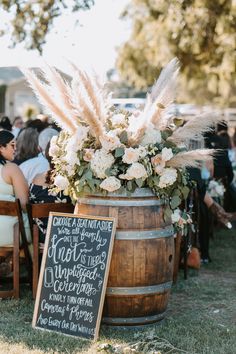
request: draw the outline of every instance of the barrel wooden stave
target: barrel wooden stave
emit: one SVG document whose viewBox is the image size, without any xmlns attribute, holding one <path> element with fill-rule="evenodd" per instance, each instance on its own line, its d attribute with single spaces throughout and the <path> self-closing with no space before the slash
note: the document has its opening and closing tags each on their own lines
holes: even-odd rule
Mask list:
<svg viewBox="0 0 236 354">
<path fill-rule="evenodd" d="M 151 316 L 160 313 L 158 314 L 164 313 L 167 307 L 168 301 L 169 296 L 165 292 L 160 294 L 156 294 L 147 296 L 148 295 L 128 296 L 116 296 L 118 297 L 111 296 L 107 296 L 107 298 L 104 307 L 104 315 L 109 314 L 109 317 L 114 318 L 134 318 L 138 316 L 139 317 Z M 128 302 L 129 306 L 126 306 Z"/>
<path fill-rule="evenodd" d="M 174 244 L 173 234 L 165 231 L 171 225 L 164 222 L 163 215 L 163 207 L 158 199 L 154 196 L 147 193 L 146 197 L 134 196 L 127 197 L 111 196 L 104 197 L 98 196 L 88 196 L 88 200 L 84 198 L 78 201 L 75 209 L 75 213 L 98 216 L 111 216 L 116 217 L 117 221 L 116 239 L 115 239 L 109 274 L 107 289 L 103 313 L 103 323 L 114 325 L 130 326 L 147 324 L 159 321 L 164 318 L 168 302 L 173 274 L 173 266 Z"/>
<path fill-rule="evenodd" d="M 126 240 L 119 241 L 115 240 L 111 262 L 108 283 L 108 287 L 116 286 L 120 287 L 145 286 L 163 283 L 168 281 L 172 281 L 173 264 L 172 257 L 170 262 L 168 257 L 173 254 L 173 242 L 172 238 L 167 238 L 167 240 L 160 239 L 148 240 L 132 240 L 124 241 Z M 165 269 L 163 269 L 163 264 L 165 265 Z"/>
<path fill-rule="evenodd" d="M 88 205 L 80 204 L 76 206 L 75 213 L 79 213 L 88 215 L 101 216 L 106 216 L 108 217 L 117 214 L 118 222 L 117 229 L 122 229 L 126 230 L 138 229 L 138 230 L 142 229 L 161 228 L 165 226 L 163 219 L 163 210 L 159 206 L 141 207 L 120 207 Z"/>
</svg>

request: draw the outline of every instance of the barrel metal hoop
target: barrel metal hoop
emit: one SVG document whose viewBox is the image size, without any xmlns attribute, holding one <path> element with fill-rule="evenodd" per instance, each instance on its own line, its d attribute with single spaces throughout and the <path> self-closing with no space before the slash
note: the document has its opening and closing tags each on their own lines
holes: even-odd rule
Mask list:
<svg viewBox="0 0 236 354">
<path fill-rule="evenodd" d="M 107 287 L 106 294 L 107 295 L 147 295 L 166 292 L 165 291 L 170 289 L 172 285 L 172 281 L 171 281 L 169 282 L 168 282 L 156 285 L 140 287 Z"/>
<path fill-rule="evenodd" d="M 115 318 L 108 317 L 104 317 L 102 318 L 102 322 L 108 324 L 136 324 L 140 323 L 144 324 L 146 323 L 158 321 L 162 319 L 166 316 L 166 311 L 162 313 L 150 316 L 140 317 L 127 318 L 113 317 Z"/>
<path fill-rule="evenodd" d="M 101 199 L 96 198 L 92 199 L 88 198 L 79 198 L 78 200 L 79 204 L 94 205 L 112 206 L 116 207 L 117 206 L 129 207 L 130 206 L 138 207 L 147 206 L 157 206 L 164 205 L 162 201 L 158 199 L 142 199 L 138 200 L 126 199 L 121 200 Z"/>
<path fill-rule="evenodd" d="M 107 196 L 110 197 L 115 197 L 113 198 L 122 197 L 136 198 L 143 197 L 156 197 L 156 196 L 150 188 L 136 188 L 134 192 L 131 193 L 126 191 L 122 192 L 123 193 L 116 191 L 118 192 L 115 192 L 107 193 Z M 92 193 L 94 194 L 90 194 L 89 196 L 101 196 L 101 193 Z"/>
<path fill-rule="evenodd" d="M 171 227 L 166 227 L 162 229 L 146 230 L 138 230 L 116 231 L 115 238 L 115 239 L 120 240 L 140 240 L 151 239 L 155 239 L 173 236 L 174 232 L 172 225 Z"/>
</svg>

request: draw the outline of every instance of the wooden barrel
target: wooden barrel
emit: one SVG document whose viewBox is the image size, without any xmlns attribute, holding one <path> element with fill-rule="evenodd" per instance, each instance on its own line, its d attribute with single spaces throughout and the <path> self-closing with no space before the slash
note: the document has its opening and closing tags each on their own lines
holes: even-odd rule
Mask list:
<svg viewBox="0 0 236 354">
<path fill-rule="evenodd" d="M 137 189 L 130 197 L 125 194 L 118 194 L 112 193 L 107 196 L 94 195 L 79 199 L 75 209 L 75 213 L 98 216 L 111 216 L 117 218 L 117 227 L 109 275 L 103 314 L 103 323 L 116 326 L 135 326 L 153 323 L 161 320 L 165 317 L 173 276 L 174 252 L 174 244 L 173 229 L 170 223 L 165 223 L 163 219 L 163 202 L 154 195 L 150 189 L 146 188 Z"/>
</svg>

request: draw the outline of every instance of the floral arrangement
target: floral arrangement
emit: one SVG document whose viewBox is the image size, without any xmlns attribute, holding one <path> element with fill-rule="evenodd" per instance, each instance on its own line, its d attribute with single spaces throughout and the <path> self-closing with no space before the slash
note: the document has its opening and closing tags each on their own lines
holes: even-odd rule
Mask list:
<svg viewBox="0 0 236 354">
<path fill-rule="evenodd" d="M 219 181 L 214 180 L 210 180 L 207 187 L 208 192 L 212 198 L 223 198 L 225 192 L 225 188 L 222 182 L 218 180 Z"/>
<path fill-rule="evenodd" d="M 89 75 L 72 64 L 73 72 L 73 78 L 70 84 L 64 81 L 55 68 L 48 66 L 42 70 L 43 81 L 36 76 L 32 70 L 24 69 L 25 75 L 39 99 L 62 129 L 58 137 L 52 137 L 50 151 L 55 167 L 54 177 L 55 191 L 63 191 L 75 201 L 82 195 L 86 194 L 118 192 L 132 193 L 136 188 L 145 187 L 151 188 L 157 196 L 166 201 L 165 215 L 172 218 L 173 223 L 180 227 L 189 222 L 189 217 L 186 213 L 180 214 L 179 206 L 189 193 L 188 178 L 184 167 L 191 166 L 199 166 L 200 162 L 209 159 L 213 150 L 203 149 L 188 151 L 186 146 L 189 139 L 197 137 L 207 131 L 216 119 L 215 114 L 204 114 L 193 118 L 183 125 L 183 120 L 170 114 L 168 110 L 175 97 L 176 80 L 179 69 L 178 61 L 175 57 L 162 71 L 159 78 L 147 96 L 146 103 L 143 109 L 132 113 L 121 110 L 116 110 L 111 104 L 111 95 L 107 92 L 104 84 L 100 82 L 95 75 Z"/>
</svg>

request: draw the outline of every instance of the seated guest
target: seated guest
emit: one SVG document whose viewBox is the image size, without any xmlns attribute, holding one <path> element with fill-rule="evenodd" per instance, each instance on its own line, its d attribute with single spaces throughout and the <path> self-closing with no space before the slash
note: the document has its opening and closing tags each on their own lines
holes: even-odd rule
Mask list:
<svg viewBox="0 0 236 354">
<path fill-rule="evenodd" d="M 21 164 L 20 163 L 20 167 L 29 185 L 31 184 L 33 180 L 36 175 L 47 171 L 49 169 L 49 165 L 48 161 L 44 155 L 46 147 L 48 143 L 51 139 L 53 136 L 58 135 L 57 131 L 51 128 L 45 128 L 39 135 L 39 149 L 40 153 L 36 157 L 29 159 Z"/>
<path fill-rule="evenodd" d="M 46 148 L 45 155 L 48 160 L 50 167 L 48 171 L 42 173 L 37 175 L 33 180 L 30 186 L 30 202 L 33 203 L 70 203 L 71 201 L 69 197 L 65 195 L 61 192 L 57 194 L 53 194 L 50 190 L 52 184 L 52 180 L 51 175 L 54 167 L 51 161 L 51 157 L 49 155 L 49 151 L 50 141 Z M 35 221 L 39 229 L 39 238 L 40 242 L 44 242 L 46 234 L 48 218 L 43 218 L 41 219 L 36 219 Z"/>
<path fill-rule="evenodd" d="M 0 121 L 0 125 L 3 130 L 6 130 L 11 131 L 12 129 L 12 125 L 9 118 L 7 116 L 3 116 Z"/>
<path fill-rule="evenodd" d="M 20 132 L 23 128 L 24 127 L 24 123 L 22 117 L 20 116 L 16 116 L 14 119 L 12 128 L 12 132 L 15 137 L 16 138 L 17 138 Z"/>
<path fill-rule="evenodd" d="M 36 129 L 30 128 L 26 128 L 22 130 L 18 136 L 16 143 L 16 152 L 14 162 L 18 165 L 19 165 L 25 161 L 35 157 L 38 156 L 39 152 L 38 135 L 39 135 Z"/>
<path fill-rule="evenodd" d="M 48 124 L 44 122 L 39 119 L 33 119 L 35 120 L 30 120 L 26 123 L 26 127 L 30 127 L 35 129 L 40 133 L 49 126 L 48 125 Z"/>
<path fill-rule="evenodd" d="M 29 192 L 27 183 L 20 168 L 15 164 L 11 162 L 14 158 L 15 148 L 15 142 L 14 135 L 10 132 L 6 130 L 2 130 L 0 133 L 0 200 L 11 201 L 15 201 L 15 197 L 19 199 L 23 210 L 27 209 L 26 208 L 26 204 L 28 201 L 28 194 Z M 14 227 L 17 221 L 16 217 L 0 215 L 0 246 L 5 246 L 13 244 Z M 28 224 L 28 220 L 26 214 L 23 215 L 28 241 L 30 238 L 30 232 Z"/>
</svg>

